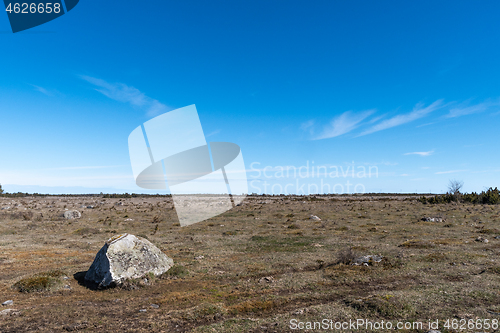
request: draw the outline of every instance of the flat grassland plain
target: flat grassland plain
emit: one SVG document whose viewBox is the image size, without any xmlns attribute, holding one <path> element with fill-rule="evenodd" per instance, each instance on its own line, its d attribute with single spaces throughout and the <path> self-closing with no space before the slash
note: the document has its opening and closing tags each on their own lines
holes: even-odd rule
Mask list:
<svg viewBox="0 0 500 333">
<path fill-rule="evenodd" d="M 500 319 L 500 238 L 500 205 L 446 204 L 423 204 L 414 196 L 250 196 L 239 206 L 217 217 L 186 227 L 179 227 L 171 197 L 104 198 L 97 196 L 0 197 L 0 226 L 0 303 L 12 299 L 13 305 L 0 306 L 0 310 L 15 309 L 0 316 L 0 332 L 296 332 L 289 323 L 321 322 L 324 318 L 333 323 L 361 319 L 377 322 L 422 322 L 423 326 L 401 331 L 410 332 L 427 332 L 429 319 L 438 320 L 441 332 L 493 332 L 499 329 L 463 329 L 443 328 L 446 320 Z M 130 233 L 148 239 L 174 260 L 176 266 L 160 277 L 127 282 L 121 287 L 104 290 L 90 290 L 82 282 L 82 277 L 107 239 L 121 233 Z M 383 255 L 383 260 L 365 265 L 352 265 L 353 260 L 363 255 Z M 66 209 L 82 211 L 81 219 L 66 220 L 61 215 Z M 299 330 L 304 332 L 321 331 L 363 332 L 372 330 L 364 326 L 357 329 Z M 445 218 L 442 222 L 423 221 L 427 217 Z M 311 214 L 320 217 L 321 221 L 310 219 Z"/>
</svg>

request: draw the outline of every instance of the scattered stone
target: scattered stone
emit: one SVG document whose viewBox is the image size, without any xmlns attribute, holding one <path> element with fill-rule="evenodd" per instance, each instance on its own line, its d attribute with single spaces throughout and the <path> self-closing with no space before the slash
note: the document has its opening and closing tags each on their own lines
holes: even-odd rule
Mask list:
<svg viewBox="0 0 500 333">
<path fill-rule="evenodd" d="M 476 241 L 486 243 L 490 242 L 487 240 L 489 239 L 487 239 L 483 237 L 479 236 L 480 237 L 476 238 Z"/>
<path fill-rule="evenodd" d="M 81 218 L 81 213 L 79 211 L 75 210 L 68 210 L 63 213 L 64 218 L 67 219 L 76 219 Z"/>
<path fill-rule="evenodd" d="M 312 245 L 315 247 L 322 247 L 325 246 L 317 243 L 316 243 Z"/>
<path fill-rule="evenodd" d="M 147 312 L 147 309 L 140 309 L 139 312 Z"/>
<path fill-rule="evenodd" d="M 432 222 L 443 222 L 446 220 L 440 217 L 425 217 L 421 219 L 423 220 L 421 221 Z"/>
<path fill-rule="evenodd" d="M 492 310 L 486 310 L 488 313 L 496 315 L 500 315 L 500 312 L 490 311 Z"/>
<path fill-rule="evenodd" d="M 198 256 L 193 259 L 197 260 L 200 260 L 206 258 L 202 255 Z"/>
<path fill-rule="evenodd" d="M 155 309 L 158 309 L 159 307 L 159 305 L 155 304 L 151 304 L 151 307 Z"/>
<path fill-rule="evenodd" d="M 6 306 L 11 305 L 13 304 L 13 300 L 8 300 L 4 302 L 3 301 L 2 306 Z"/>
<path fill-rule="evenodd" d="M 90 205 L 85 208 L 89 209 L 93 209 L 95 207 L 92 205 Z"/>
<path fill-rule="evenodd" d="M 2 210 L 5 210 L 10 209 L 10 206 L 5 206 L 7 207 L 3 207 Z"/>
<path fill-rule="evenodd" d="M 353 265 L 363 265 L 367 266 L 371 264 L 380 262 L 383 258 L 383 256 L 377 255 L 369 255 L 365 256 L 362 256 L 356 259 L 352 264 Z"/>
<path fill-rule="evenodd" d="M 311 220 L 320 221 L 322 220 L 317 216 L 313 215 L 312 215 L 310 217 Z"/>
<path fill-rule="evenodd" d="M 129 234 L 120 234 L 109 239 L 96 255 L 93 263 L 85 275 L 85 280 L 92 285 L 96 284 L 99 289 L 115 286 L 122 284 L 125 280 L 138 278 L 143 278 L 146 274 L 151 273 L 157 276 L 162 274 L 168 270 L 173 266 L 173 260 L 167 256 L 153 244 L 145 239 L 140 239 L 133 235 Z"/>
<path fill-rule="evenodd" d="M 0 316 L 9 316 L 19 314 L 19 311 L 15 309 L 6 309 L 2 311 L 0 311 Z"/>
<path fill-rule="evenodd" d="M 271 276 L 267 276 L 269 277 L 261 277 L 263 278 L 259 279 L 259 283 L 270 283 L 274 282 L 274 278 Z"/>
</svg>

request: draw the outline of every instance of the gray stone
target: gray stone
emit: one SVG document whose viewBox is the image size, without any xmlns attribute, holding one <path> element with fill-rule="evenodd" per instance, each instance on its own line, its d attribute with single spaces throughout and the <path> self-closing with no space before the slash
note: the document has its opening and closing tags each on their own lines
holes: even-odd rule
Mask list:
<svg viewBox="0 0 500 333">
<path fill-rule="evenodd" d="M 442 333 L 440 331 L 436 330 L 431 330 L 427 331 L 427 333 Z"/>
<path fill-rule="evenodd" d="M 166 255 L 149 241 L 145 239 L 140 239 L 133 235 L 129 234 L 120 234 L 109 239 L 96 255 L 93 263 L 85 275 L 85 279 L 90 285 L 95 285 L 99 288 L 105 288 L 119 285 L 126 280 L 131 279 L 140 279 L 151 273 L 157 276 L 162 274 L 173 266 L 173 260 Z"/>
<path fill-rule="evenodd" d="M 500 239 L 500 235 L 498 236 L 496 236 L 495 239 Z"/>
<path fill-rule="evenodd" d="M 157 309 L 159 308 L 159 305 L 155 304 L 151 304 L 151 307 Z"/>
<path fill-rule="evenodd" d="M 259 283 L 270 283 L 274 282 L 274 280 L 273 276 L 269 276 L 267 277 L 261 277 L 263 278 L 259 279 Z"/>
<path fill-rule="evenodd" d="M 6 306 L 11 305 L 13 304 L 13 300 L 8 300 L 4 302 L 3 301 L 2 306 Z"/>
<path fill-rule="evenodd" d="M 6 309 L 2 311 L 0 311 L 0 316 L 7 316 L 19 314 L 19 311 L 15 309 Z"/>
<path fill-rule="evenodd" d="M 322 220 L 317 216 L 313 215 L 312 215 L 310 217 L 311 220 L 320 221 Z"/>
<path fill-rule="evenodd" d="M 442 222 L 446 220 L 440 217 L 425 217 L 421 219 L 423 220 L 421 221 L 434 222 Z"/>
<path fill-rule="evenodd" d="M 358 259 L 354 260 L 353 265 L 365 265 L 367 266 L 372 263 L 377 263 L 381 261 L 383 257 L 384 256 L 376 255 L 366 255 L 368 256 L 364 256 L 357 258 Z"/>
<path fill-rule="evenodd" d="M 79 211 L 75 210 L 68 210 L 63 213 L 64 218 L 67 219 L 76 219 L 81 218 L 81 213 Z"/>
<path fill-rule="evenodd" d="M 479 242 L 487 243 L 489 242 L 488 239 L 487 239 L 483 237 L 480 236 L 475 240 Z"/>
</svg>

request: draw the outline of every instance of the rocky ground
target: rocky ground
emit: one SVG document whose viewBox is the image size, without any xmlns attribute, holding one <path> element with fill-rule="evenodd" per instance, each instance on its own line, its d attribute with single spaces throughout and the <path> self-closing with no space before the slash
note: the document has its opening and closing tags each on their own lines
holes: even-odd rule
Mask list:
<svg viewBox="0 0 500 333">
<path fill-rule="evenodd" d="M 0 303 L 13 300 L 0 307 L 0 332 L 7 332 L 292 332 L 291 323 L 319 322 L 324 319 L 342 323 L 351 319 L 368 319 L 376 322 L 421 321 L 424 325 L 406 332 L 428 332 L 428 320 L 439 320 L 441 332 L 495 331 L 495 329 L 463 330 L 442 327 L 448 320 L 500 319 L 500 206 L 462 204 L 424 205 L 411 196 L 309 197 L 278 197 L 250 196 L 238 207 L 212 219 L 186 227 L 180 227 L 170 197 L 146 197 L 115 199 L 96 197 L 0 197 Z M 84 285 L 82 278 L 106 240 L 119 233 L 129 233 L 149 240 L 175 261 L 174 267 L 161 276 L 130 281 L 120 287 L 106 290 L 91 290 Z M 346 331 L 364 332 L 370 329 L 360 328 Z M 82 217 L 75 213 L 63 213 L 77 209 Z"/>
</svg>

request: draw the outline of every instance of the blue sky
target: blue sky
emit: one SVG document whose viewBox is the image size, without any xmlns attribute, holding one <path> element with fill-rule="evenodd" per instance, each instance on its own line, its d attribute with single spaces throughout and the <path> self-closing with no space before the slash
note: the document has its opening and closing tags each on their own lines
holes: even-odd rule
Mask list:
<svg viewBox="0 0 500 333">
<path fill-rule="evenodd" d="M 450 179 L 464 180 L 464 191 L 477 191 L 500 185 L 500 159 L 498 151 L 498 129 L 500 122 L 500 3 L 465 1 L 421 2 L 382 1 L 224 1 L 130 2 L 83 0 L 72 11 L 55 20 L 24 32 L 12 34 L 6 13 L 0 16 L 0 37 L 2 41 L 0 76 L 1 151 L 0 182 L 6 190 L 13 191 L 37 188 L 42 192 L 144 192 L 134 184 L 126 140 L 133 129 L 156 115 L 195 103 L 207 140 L 234 142 L 241 147 L 248 173 L 250 192 L 263 192 L 264 183 L 277 184 L 271 192 L 278 194 L 288 184 L 344 184 L 349 181 L 365 192 L 444 192 Z M 377 167 L 377 174 L 369 177 L 312 177 L 312 165 L 341 170 Z M 308 177 L 283 177 L 270 171 L 286 166 L 300 167 L 310 165 Z M 289 192 L 297 192 L 300 186 L 292 185 Z"/>
</svg>

